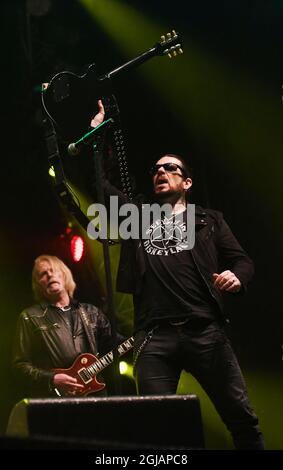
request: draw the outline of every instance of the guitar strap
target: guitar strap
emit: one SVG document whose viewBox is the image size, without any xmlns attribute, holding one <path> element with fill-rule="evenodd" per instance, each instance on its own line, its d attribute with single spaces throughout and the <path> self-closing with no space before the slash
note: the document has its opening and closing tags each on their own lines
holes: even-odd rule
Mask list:
<svg viewBox="0 0 283 470">
<path fill-rule="evenodd" d="M 88 312 L 88 314 L 81 304 L 79 304 L 78 309 L 78 314 L 80 315 L 84 328 L 86 334 L 88 339 L 91 350 L 91 351 L 95 356 L 97 353 L 97 351 L 95 347 L 96 343 L 96 340 L 94 334 L 94 330 L 95 329 L 90 326 L 95 325 L 94 317 L 94 313 L 92 312 Z"/>
<path fill-rule="evenodd" d="M 122 129 L 118 127 L 114 130 L 114 137 L 115 147 L 117 154 L 120 176 L 122 187 L 122 191 L 129 201 L 131 201 L 133 197 L 131 183 L 128 169 L 128 165 L 126 155 Z"/>
<path fill-rule="evenodd" d="M 116 163 L 118 163 L 119 173 L 122 190 L 123 193 L 130 202 L 133 198 L 131 181 L 128 168 L 128 164 L 126 154 L 124 138 L 123 133 L 120 122 L 120 112 L 116 98 L 113 94 L 103 98 L 103 102 L 107 118 L 111 117 L 114 121 L 114 125 L 112 126 L 113 134 L 113 139 L 111 139 L 112 149 Z"/>
</svg>

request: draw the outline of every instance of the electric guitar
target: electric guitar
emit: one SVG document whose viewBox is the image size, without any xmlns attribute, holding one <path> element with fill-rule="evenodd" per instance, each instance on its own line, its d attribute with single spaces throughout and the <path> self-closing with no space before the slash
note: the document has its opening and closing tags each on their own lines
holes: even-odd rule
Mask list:
<svg viewBox="0 0 283 470">
<path fill-rule="evenodd" d="M 82 396 L 97 392 L 104 389 L 106 385 L 103 383 L 98 381 L 96 377 L 98 373 L 99 373 L 113 362 L 113 351 L 111 351 L 99 358 L 89 353 L 82 354 L 76 359 L 71 367 L 67 369 L 58 369 L 60 368 L 53 369 L 54 372 L 67 374 L 77 379 L 77 383 L 81 384 L 84 388 L 79 389 L 74 392 L 73 395 L 78 396 Z M 117 348 L 120 357 L 133 348 L 134 338 L 130 337 L 120 344 Z M 65 393 L 55 388 L 57 395 L 61 396 Z"/>
<path fill-rule="evenodd" d="M 69 71 L 64 71 L 57 74 L 52 78 L 48 84 L 43 84 L 42 102 L 45 112 L 52 121 L 55 127 L 57 132 L 63 143 L 67 143 L 74 142 L 83 135 L 90 124 L 91 119 L 96 113 L 98 99 L 102 99 L 105 107 L 107 117 L 115 117 L 119 112 L 115 98 L 109 98 L 112 96 L 110 85 L 110 80 L 117 75 L 127 70 L 143 63 L 154 56 L 160 56 L 167 55 L 172 59 L 183 52 L 179 34 L 173 30 L 165 35 L 161 36 L 161 41 L 157 42 L 153 47 L 129 61 L 100 77 L 96 76 L 94 64 L 89 65 L 87 72 L 81 76 Z"/>
</svg>

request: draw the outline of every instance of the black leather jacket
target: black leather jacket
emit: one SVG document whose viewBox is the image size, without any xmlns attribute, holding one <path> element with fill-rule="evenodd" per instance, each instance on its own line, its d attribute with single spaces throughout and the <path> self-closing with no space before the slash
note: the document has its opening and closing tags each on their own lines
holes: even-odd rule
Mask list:
<svg viewBox="0 0 283 470">
<path fill-rule="evenodd" d="M 224 316 L 223 303 L 223 296 L 221 292 L 213 286 L 213 273 L 220 273 L 226 270 L 231 270 L 238 278 L 241 282 L 242 287 L 240 293 L 245 292 L 249 283 L 253 276 L 254 272 L 253 262 L 241 246 L 233 234 L 230 228 L 225 221 L 221 212 L 210 209 L 205 209 L 200 206 L 196 205 L 195 210 L 195 244 L 191 252 L 197 269 L 218 306 L 220 314 Z M 127 240 L 122 240 L 120 259 L 117 276 L 117 290 L 123 292 L 138 295 L 141 293 L 143 277 L 146 268 L 143 247 L 140 239 L 131 239 Z M 115 195 L 119 198 L 119 207 L 123 204 L 129 202 L 125 196 L 106 179 L 104 179 L 104 190 L 107 197 Z M 140 217 L 142 207 L 140 203 L 136 203 L 139 209 Z"/>
<path fill-rule="evenodd" d="M 213 286 L 213 273 L 220 273 L 225 270 L 229 270 L 233 272 L 241 282 L 242 286 L 240 293 L 245 292 L 249 283 L 254 275 L 254 268 L 253 263 L 238 241 L 225 221 L 221 212 L 210 209 L 205 209 L 200 206 L 196 205 L 195 210 L 195 245 L 191 252 L 197 269 L 204 281 L 211 295 L 214 299 L 219 309 L 219 314 L 225 317 L 223 307 L 223 295 L 219 290 Z M 146 269 L 144 253 L 140 238 L 137 240 L 128 239 L 130 240 L 122 240 L 120 259 L 117 276 L 116 286 L 118 291 L 138 295 L 141 293 L 143 278 Z M 103 182 L 105 193 L 107 197 L 115 195 L 119 198 L 119 208 L 122 204 L 131 202 L 122 193 L 105 178 Z M 137 202 L 137 206 L 141 217 L 141 204 Z"/>
<path fill-rule="evenodd" d="M 59 310 L 46 304 L 34 305 L 24 310 L 19 317 L 15 337 L 12 363 L 14 375 L 24 393 L 30 396 L 46 396 L 53 394 L 51 383 L 54 372 L 50 369 L 57 368 L 69 368 L 79 354 L 88 352 L 96 355 L 98 351 L 103 353 L 108 351 L 111 344 L 111 331 L 110 324 L 106 316 L 94 305 L 79 303 L 74 303 L 73 307 L 78 316 L 77 331 L 83 333 L 76 336 L 76 331 L 72 331 L 64 318 L 64 314 L 60 314 Z"/>
<path fill-rule="evenodd" d="M 191 252 L 197 269 L 208 288 L 211 295 L 216 301 L 221 313 L 223 313 L 223 297 L 220 291 L 213 286 L 213 273 L 220 273 L 226 270 L 230 270 L 238 277 L 242 285 L 241 293 L 245 291 L 249 282 L 253 276 L 254 272 L 253 262 L 241 246 L 225 221 L 221 212 L 196 206 L 195 231 L 195 245 Z M 146 269 L 143 248 L 140 240 L 126 240 L 122 242 L 120 261 L 117 279 L 117 289 L 120 291 L 135 294 L 141 294 L 142 280 Z"/>
</svg>

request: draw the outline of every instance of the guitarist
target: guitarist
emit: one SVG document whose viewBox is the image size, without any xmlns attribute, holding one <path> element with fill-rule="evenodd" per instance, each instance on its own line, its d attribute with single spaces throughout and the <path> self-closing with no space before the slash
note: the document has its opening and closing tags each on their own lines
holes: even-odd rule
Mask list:
<svg viewBox="0 0 283 470">
<path fill-rule="evenodd" d="M 111 328 L 107 317 L 94 305 L 77 302 L 73 297 L 76 286 L 73 276 L 69 268 L 57 256 L 42 255 L 35 259 L 32 275 L 32 286 L 35 298 L 38 303 L 25 309 L 19 316 L 14 344 L 13 357 L 13 371 L 16 379 L 24 389 L 25 396 L 37 397 L 56 396 L 54 392 L 58 395 L 70 397 L 75 395 L 83 387 L 76 378 L 66 373 L 57 373 L 53 369 L 65 369 L 70 368 L 75 359 L 82 353 L 90 353 L 97 356 L 98 351 L 104 353 L 110 349 L 111 341 Z"/>
</svg>

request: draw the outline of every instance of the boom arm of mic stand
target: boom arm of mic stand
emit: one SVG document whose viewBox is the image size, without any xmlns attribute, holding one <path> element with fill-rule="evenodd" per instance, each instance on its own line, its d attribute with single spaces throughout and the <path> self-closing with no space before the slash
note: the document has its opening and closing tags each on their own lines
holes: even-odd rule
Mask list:
<svg viewBox="0 0 283 470">
<path fill-rule="evenodd" d="M 113 118 L 109 118 L 98 125 L 84 135 L 78 140 L 75 142 L 69 144 L 68 149 L 68 153 L 72 156 L 77 156 L 80 152 L 81 149 L 90 144 L 94 142 L 97 137 L 102 133 L 100 132 L 104 133 L 107 127 L 108 128 L 113 122 L 114 124 L 114 120 Z"/>
<path fill-rule="evenodd" d="M 114 123 L 114 119 L 112 118 L 110 118 L 104 121 L 100 124 L 95 127 L 90 131 L 82 137 L 79 139 L 78 143 L 81 142 L 87 145 L 93 141 L 92 137 L 95 137 L 97 133 L 101 131 L 102 129 L 104 132 L 105 128 L 106 128 L 113 123 Z"/>
</svg>

